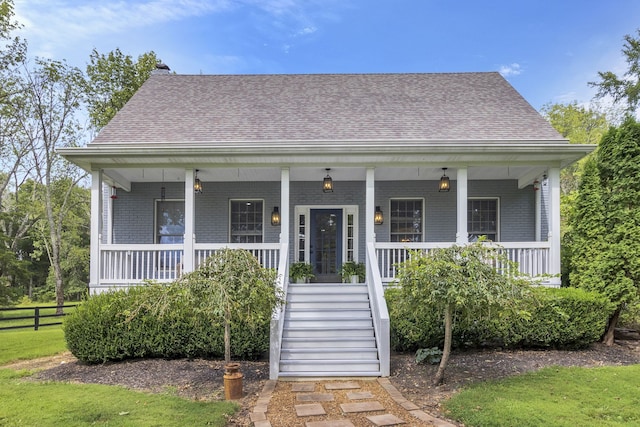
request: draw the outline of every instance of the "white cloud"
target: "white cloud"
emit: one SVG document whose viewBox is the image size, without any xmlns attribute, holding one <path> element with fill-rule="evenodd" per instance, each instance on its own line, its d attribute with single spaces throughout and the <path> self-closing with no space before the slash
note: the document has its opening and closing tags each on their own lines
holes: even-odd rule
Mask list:
<svg viewBox="0 0 640 427">
<path fill-rule="evenodd" d="M 521 74 L 523 70 L 519 63 L 513 63 L 512 64 L 500 66 L 499 71 L 499 72 L 502 76 L 506 78 L 512 76 L 516 76 Z"/>
<path fill-rule="evenodd" d="M 24 24 L 27 34 L 45 35 L 53 38 L 57 35 L 72 34 L 77 37 L 86 37 L 103 34 L 123 32 L 131 28 L 179 20 L 189 17 L 202 15 L 223 10 L 229 7 L 230 2 L 226 0 L 182 0 L 178 1 L 166 0 L 118 1 L 108 1 L 92 0 L 88 1 L 58 0 L 16 0 L 16 12 L 18 20 Z"/>
</svg>

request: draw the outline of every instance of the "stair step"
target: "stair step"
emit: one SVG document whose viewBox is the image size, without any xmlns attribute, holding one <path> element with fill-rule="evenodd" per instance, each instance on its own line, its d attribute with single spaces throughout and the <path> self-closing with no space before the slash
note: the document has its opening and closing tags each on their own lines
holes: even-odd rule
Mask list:
<svg viewBox="0 0 640 427">
<path fill-rule="evenodd" d="M 290 284 L 287 290 L 287 294 L 320 294 L 324 295 L 331 294 L 368 294 L 368 288 L 364 285 L 348 285 L 338 284 L 334 285 L 330 284 L 329 285 L 325 284 L 320 285 L 308 284 L 307 285 L 301 284 L 292 285 Z"/>
<path fill-rule="evenodd" d="M 356 327 L 369 327 L 373 326 L 373 321 L 371 317 L 366 318 L 346 318 L 328 319 L 324 318 L 320 319 L 306 318 L 287 319 L 284 326 L 291 328 L 324 328 L 337 330 L 342 329 Z"/>
<path fill-rule="evenodd" d="M 360 327 L 343 328 L 339 329 L 323 327 L 314 327 L 310 328 L 306 327 L 293 327 L 285 325 L 283 332 L 283 338 L 316 338 L 329 337 L 333 338 L 342 337 L 370 338 L 374 337 L 374 329 L 372 325 Z"/>
<path fill-rule="evenodd" d="M 362 309 L 354 309 L 350 308 L 344 309 L 316 309 L 312 310 L 301 308 L 299 308 L 295 307 L 288 307 L 285 314 L 285 319 L 297 319 L 301 318 L 308 319 L 358 319 L 371 318 L 371 312 L 370 308 Z"/>
<path fill-rule="evenodd" d="M 337 309 L 370 309 L 370 304 L 368 300 L 349 300 L 347 301 L 339 299 L 334 300 L 328 300 L 318 301 L 320 300 L 312 301 L 288 301 L 288 309 L 294 309 L 318 310 Z"/>
<path fill-rule="evenodd" d="M 341 376 L 358 375 L 362 376 L 364 373 L 375 372 L 379 373 L 380 369 L 380 365 L 377 359 L 366 360 L 334 359 L 320 359 L 316 360 L 308 361 L 293 360 L 280 362 L 280 373 L 294 373 L 298 375 L 305 373 L 310 376 L 321 374 L 328 375 L 331 373 L 337 373 Z"/>
<path fill-rule="evenodd" d="M 291 361 L 296 360 L 343 360 L 347 359 L 352 360 L 372 360 L 377 359 L 378 356 L 376 347 L 365 347 L 356 347 L 352 348 L 338 348 L 326 349 L 304 348 L 287 349 L 283 348 L 281 351 L 281 360 Z"/>
<path fill-rule="evenodd" d="M 287 338 L 283 339 L 281 347 L 282 349 L 289 348 L 294 348 L 298 349 L 305 348 L 325 349 L 342 348 L 376 348 L 376 341 L 372 338 L 362 338 L 346 337 L 344 338 Z"/>
</svg>

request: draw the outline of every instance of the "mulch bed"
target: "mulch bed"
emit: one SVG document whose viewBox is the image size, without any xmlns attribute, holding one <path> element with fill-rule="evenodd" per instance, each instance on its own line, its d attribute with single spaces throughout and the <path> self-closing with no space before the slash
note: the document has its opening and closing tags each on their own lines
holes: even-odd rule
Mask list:
<svg viewBox="0 0 640 427">
<path fill-rule="evenodd" d="M 435 387 L 430 384 L 438 366 L 416 365 L 414 354 L 392 354 L 390 381 L 405 397 L 426 411 L 436 415 L 444 416 L 441 411 L 441 402 L 461 387 L 474 382 L 497 379 L 550 366 L 581 366 L 585 367 L 630 365 L 640 363 L 640 340 L 618 340 L 612 348 L 596 343 L 587 349 L 574 351 L 542 350 L 509 350 L 493 349 L 489 350 L 457 351 L 452 354 L 445 376 L 445 384 Z M 223 382 L 224 362 L 215 360 L 189 359 L 166 360 L 162 359 L 135 360 L 97 365 L 84 365 L 68 355 L 55 361 L 55 366 L 38 372 L 31 379 L 115 385 L 153 393 L 167 393 L 190 399 L 212 401 L 224 399 Z M 238 401 L 243 409 L 229 422 L 228 426 L 250 426 L 249 414 L 269 374 L 269 365 L 267 361 L 241 361 L 244 397 Z M 26 363 L 22 362 L 12 367 L 32 369 L 38 367 L 37 362 Z"/>
</svg>

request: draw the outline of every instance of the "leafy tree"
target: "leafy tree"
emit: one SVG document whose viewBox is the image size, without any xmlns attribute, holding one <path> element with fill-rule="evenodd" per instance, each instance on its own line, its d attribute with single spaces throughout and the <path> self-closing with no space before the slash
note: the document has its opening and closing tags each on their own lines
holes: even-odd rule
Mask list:
<svg viewBox="0 0 640 427">
<path fill-rule="evenodd" d="M 601 81 L 595 82 L 589 82 L 590 86 L 596 87 L 598 91 L 595 97 L 600 98 L 610 95 L 615 103 L 626 103 L 625 108 L 628 114 L 632 114 L 637 110 L 640 99 L 640 29 L 636 29 L 636 38 L 631 35 L 625 35 L 622 51 L 628 65 L 628 69 L 621 77 L 610 71 L 598 72 Z"/>
<path fill-rule="evenodd" d="M 640 198 L 640 124 L 629 118 L 622 126 L 610 129 L 603 138 L 598 149 L 595 165 L 589 163 L 577 199 L 576 214 L 573 218 L 571 279 L 572 285 L 598 291 L 606 295 L 617 307 L 609 322 L 603 341 L 606 345 L 612 345 L 614 341 L 614 332 L 621 312 L 626 305 L 637 301 L 640 288 Z"/>
<path fill-rule="evenodd" d="M 248 325 L 263 323 L 265 315 L 270 317 L 276 307 L 283 303 L 282 295 L 276 286 L 276 274 L 274 270 L 263 268 L 255 257 L 249 251 L 226 248 L 218 251 L 210 257 L 195 271 L 181 277 L 177 282 L 186 284 L 190 291 L 188 295 L 193 299 L 192 303 L 197 307 L 198 315 L 210 319 L 214 324 L 222 319 L 224 330 L 225 361 L 229 363 L 231 359 L 231 326 L 234 318 Z"/>
<path fill-rule="evenodd" d="M 605 114 L 593 109 L 586 108 L 575 102 L 567 104 L 547 104 L 541 108 L 541 112 L 555 129 L 572 144 L 597 144 L 609 127 L 609 123 Z M 560 186 L 561 190 L 561 212 L 563 232 L 567 230 L 568 218 L 574 205 L 577 190 L 583 171 L 584 164 L 589 156 L 565 168 L 561 172 Z"/>
<path fill-rule="evenodd" d="M 72 205 L 72 194 L 79 181 L 86 175 L 57 154 L 56 149 L 60 147 L 77 145 L 83 136 L 77 115 L 80 111 L 85 81 L 82 71 L 63 62 L 37 59 L 32 70 L 25 64 L 20 84 L 22 96 L 14 107 L 20 124 L 17 134 L 29 148 L 29 166 L 35 178 L 39 183 L 38 192 L 43 207 L 42 214 L 43 221 L 39 222 L 39 231 L 40 243 L 46 251 L 55 279 L 56 303 L 61 306 L 64 302 L 62 251 L 65 219 Z"/>
<path fill-rule="evenodd" d="M 529 282 L 517 276 L 518 269 L 504 257 L 498 248 L 485 245 L 482 240 L 465 246 L 455 246 L 432 250 L 427 254 L 417 251 L 412 253 L 410 259 L 401 264 L 398 275 L 400 304 L 405 304 L 411 312 L 420 313 L 425 311 L 441 313 L 445 329 L 443 352 L 438 370 L 433 381 L 435 385 L 442 383 L 451 351 L 453 324 L 453 318 L 467 320 L 490 316 L 501 308 L 508 310 L 527 292 Z M 514 315 L 526 315 L 526 313 L 516 313 L 514 308 Z"/>
<path fill-rule="evenodd" d="M 106 125 L 135 93 L 138 89 L 147 79 L 159 61 L 156 55 L 153 51 L 141 54 L 135 62 L 130 55 L 125 55 L 118 49 L 110 52 L 106 55 L 98 53 L 95 48 L 90 55 L 90 62 L 87 67 L 86 71 L 88 79 L 87 100 L 91 122 L 92 126 L 99 130 Z"/>
</svg>

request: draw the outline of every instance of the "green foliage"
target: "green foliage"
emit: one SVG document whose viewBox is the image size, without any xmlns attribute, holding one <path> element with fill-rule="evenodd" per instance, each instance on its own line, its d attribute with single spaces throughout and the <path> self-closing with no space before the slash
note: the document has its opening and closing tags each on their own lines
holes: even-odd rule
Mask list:
<svg viewBox="0 0 640 427">
<path fill-rule="evenodd" d="M 495 310 L 491 315 L 473 319 L 455 318 L 453 329 L 453 347 L 497 346 L 540 348 L 577 348 L 584 347 L 600 339 L 606 327 L 606 320 L 614 309 L 611 303 L 601 294 L 573 288 L 551 288 L 537 287 L 532 289 L 526 298 L 520 299 L 516 305 L 506 310 Z M 390 313 L 392 348 L 397 351 L 413 351 L 417 349 L 437 346 L 441 347 L 444 340 L 444 330 L 440 313 L 433 306 L 428 306 L 419 313 L 407 308 L 398 297 L 398 288 L 388 289 L 385 295 Z M 530 316 L 523 316 L 519 314 L 525 312 Z"/>
<path fill-rule="evenodd" d="M 239 358 L 257 358 L 269 349 L 269 326 L 273 310 L 282 300 L 275 287 L 275 272 L 263 268 L 249 252 L 226 249 L 207 260 L 201 268 L 166 286 L 151 283 L 143 286 L 101 294 L 90 298 L 81 305 L 76 312 L 66 318 L 64 328 L 69 350 L 81 360 L 91 363 L 142 357 L 219 357 L 227 354 Z M 229 347 L 225 341 L 225 325 L 229 326 Z"/>
<path fill-rule="evenodd" d="M 640 410 L 637 404 L 637 385 L 640 380 L 640 365 L 619 367 L 580 368 L 552 367 L 535 372 L 509 377 L 498 381 L 482 382 L 466 387 L 443 404 L 449 417 L 468 426 L 555 426 L 559 427 L 588 426 L 598 427 L 613 426 L 636 426 L 640 424 Z"/>
<path fill-rule="evenodd" d="M 630 118 L 620 127 L 610 129 L 603 138 L 596 154 L 596 159 L 587 165 L 576 203 L 575 214 L 572 219 L 570 279 L 571 285 L 601 292 L 617 305 L 617 309 L 612 318 L 605 339 L 607 343 L 613 343 L 613 333 L 618 315 L 624 306 L 637 300 L 640 282 L 640 205 L 640 125 Z"/>
<path fill-rule="evenodd" d="M 352 276 L 357 276 L 359 282 L 364 282 L 366 274 L 366 265 L 363 263 L 359 263 L 351 261 L 343 263 L 339 271 L 341 277 L 343 282 L 349 282 Z"/>
<path fill-rule="evenodd" d="M 88 76 L 87 99 L 91 124 L 98 130 L 105 126 L 135 93 L 151 74 L 159 60 L 153 51 L 141 54 L 135 62 L 130 55 L 125 55 L 117 48 L 106 55 L 98 53 L 96 49 L 92 51 L 86 71 Z"/>
<path fill-rule="evenodd" d="M 589 82 L 590 86 L 596 87 L 598 91 L 596 96 L 600 98 L 607 96 L 612 97 L 615 103 L 620 104 L 624 103 L 629 116 L 636 111 L 640 102 L 640 29 L 637 29 L 635 38 L 629 34 L 624 36 L 624 41 L 622 52 L 625 57 L 628 67 L 623 76 L 619 76 L 610 71 L 602 72 L 597 72 L 601 80 L 597 82 Z"/>
<path fill-rule="evenodd" d="M 421 348 L 416 351 L 416 363 L 420 364 L 421 363 L 427 363 L 432 365 L 437 364 L 441 361 L 442 355 L 443 352 L 437 347 L 433 347 L 431 348 Z"/>
<path fill-rule="evenodd" d="M 521 301 L 522 305 L 520 309 L 528 311 L 531 315 L 528 319 L 517 318 L 501 315 L 498 321 L 492 321 L 489 329 L 495 331 L 504 345 L 512 347 L 547 348 L 547 347 L 568 349 L 585 347 L 601 338 L 606 329 L 608 318 L 615 308 L 602 294 L 573 288 L 536 288 L 528 299 Z"/>
<path fill-rule="evenodd" d="M 434 249 L 426 253 L 418 251 L 411 252 L 409 259 L 399 265 L 398 282 L 400 286 L 399 301 L 418 316 L 423 316 L 425 310 L 434 311 L 441 314 L 444 325 L 443 356 L 433 382 L 436 385 L 442 382 L 453 343 L 453 323 L 456 318 L 468 323 L 490 318 L 496 310 L 508 311 L 512 316 L 526 316 L 527 312 L 515 311 L 516 304 L 528 291 L 528 282 L 523 278 L 519 277 L 517 265 L 509 261 L 497 246 L 484 244 L 484 238 L 468 245 Z"/>
<path fill-rule="evenodd" d="M 289 275 L 294 281 L 298 279 L 311 279 L 315 277 L 313 273 L 313 269 L 312 265 L 305 262 L 295 262 L 290 265 L 289 270 Z"/>
<path fill-rule="evenodd" d="M 426 254 L 418 251 L 412 253 L 409 259 L 399 265 L 398 281 L 400 298 L 405 305 L 417 313 L 427 310 L 441 313 L 447 306 L 451 307 L 457 318 L 467 321 L 474 320 L 489 316 L 496 307 L 509 307 L 527 292 L 527 281 L 515 275 L 518 270 L 516 266 L 505 258 L 497 247 L 487 245 L 481 240 L 470 245 L 435 249 Z"/>
</svg>

